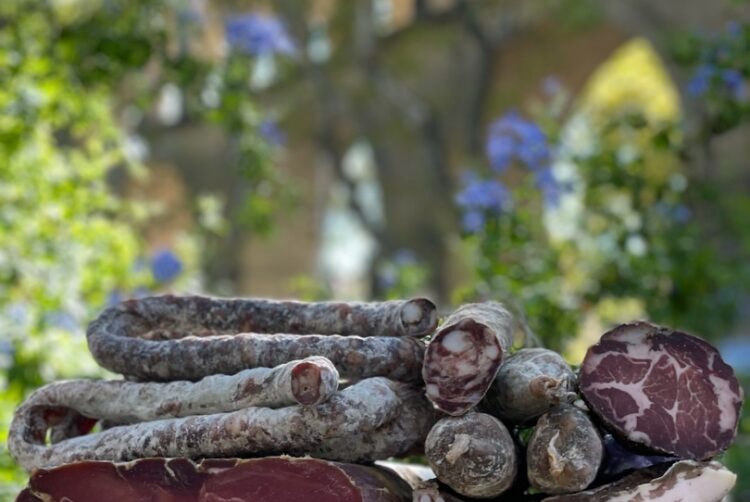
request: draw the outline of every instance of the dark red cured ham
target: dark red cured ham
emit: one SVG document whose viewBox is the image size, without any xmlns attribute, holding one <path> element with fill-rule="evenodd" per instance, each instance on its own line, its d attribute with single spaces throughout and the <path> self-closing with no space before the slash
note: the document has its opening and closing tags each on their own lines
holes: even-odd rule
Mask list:
<svg viewBox="0 0 750 502">
<path fill-rule="evenodd" d="M 580 391 L 594 413 L 616 434 L 651 450 L 680 457 L 700 460 L 711 458 L 727 448 L 736 436 L 742 399 L 742 391 L 731 367 L 724 362 L 716 349 L 702 339 L 677 331 L 643 322 L 622 325 L 603 335 L 600 341 L 589 349 L 581 366 L 580 379 Z"/>
<path fill-rule="evenodd" d="M 27 489 L 18 495 L 17 502 L 49 501 L 84 502 L 100 502 L 104 500 L 178 502 L 296 502 L 306 500 L 321 502 L 399 502 L 411 500 L 411 487 L 387 468 L 330 462 L 313 458 L 268 457 L 257 459 L 210 459 L 197 463 L 184 459 L 149 458 L 124 464 L 90 461 L 74 463 L 53 469 L 36 471 L 31 478 Z"/>
</svg>

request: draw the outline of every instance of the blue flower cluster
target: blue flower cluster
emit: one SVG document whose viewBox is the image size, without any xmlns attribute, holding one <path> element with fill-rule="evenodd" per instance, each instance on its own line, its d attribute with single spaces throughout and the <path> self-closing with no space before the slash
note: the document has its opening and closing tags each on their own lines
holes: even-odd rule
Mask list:
<svg viewBox="0 0 750 502">
<path fill-rule="evenodd" d="M 499 174 L 505 173 L 511 164 L 517 163 L 526 167 L 532 172 L 536 187 L 540 190 L 546 206 L 555 207 L 559 202 L 563 188 L 554 176 L 551 166 L 552 153 L 545 134 L 538 125 L 523 118 L 515 112 L 509 112 L 491 125 L 486 145 L 486 153 L 492 170 Z M 508 189 L 497 179 L 488 180 L 479 178 L 476 174 L 470 172 L 463 178 L 463 188 L 455 200 L 463 211 L 463 226 L 466 231 L 471 233 L 479 231 L 483 227 L 488 214 L 498 214 L 507 207 L 511 199 Z"/>
<path fill-rule="evenodd" d="M 268 14 L 248 13 L 228 20 L 225 25 L 225 34 L 227 42 L 234 49 L 252 55 L 273 55 L 277 54 L 294 55 L 296 51 L 295 45 L 288 33 L 282 21 L 278 18 Z"/>
<path fill-rule="evenodd" d="M 701 97 L 708 93 L 714 83 L 723 87 L 727 91 L 736 99 L 742 99 L 746 91 L 745 86 L 745 79 L 741 72 L 732 68 L 719 68 L 713 65 L 707 64 L 703 64 L 696 69 L 687 85 L 687 91 L 690 96 L 695 97 Z"/>
<path fill-rule="evenodd" d="M 468 232 L 477 232 L 484 226 L 486 214 L 498 214 L 510 203 L 510 195 L 508 189 L 497 179 L 481 179 L 475 173 L 470 171 L 463 176 L 463 188 L 456 197 L 456 202 L 464 212 L 462 221 L 464 229 Z"/>
<path fill-rule="evenodd" d="M 683 204 L 671 204 L 663 202 L 658 202 L 654 207 L 657 213 L 663 217 L 673 221 L 679 224 L 685 224 L 691 219 L 692 215 L 690 208 Z"/>
<path fill-rule="evenodd" d="M 713 89 L 725 92 L 737 100 L 745 100 L 748 93 L 745 76 L 735 66 L 744 67 L 744 56 L 746 49 L 743 34 L 743 26 L 736 22 L 729 22 L 724 33 L 708 43 L 702 52 L 700 59 L 703 63 L 696 68 L 687 86 L 687 94 L 693 97 L 702 97 Z M 736 62 L 738 49 L 744 55 Z"/>
<path fill-rule="evenodd" d="M 535 184 L 542 194 L 543 199 L 548 207 L 556 207 L 559 205 L 561 197 L 564 191 L 569 188 L 562 185 L 555 177 L 551 167 L 545 167 L 534 171 L 535 180 Z"/>
<path fill-rule="evenodd" d="M 163 249 L 154 254 L 151 261 L 151 271 L 155 280 L 161 283 L 169 282 L 176 278 L 181 272 L 183 268 L 182 262 L 180 260 L 171 250 Z"/>
<path fill-rule="evenodd" d="M 264 119 L 257 128 L 259 133 L 269 144 L 276 146 L 281 146 L 286 142 L 286 137 L 283 131 L 281 130 L 276 122 L 270 119 Z"/>
<path fill-rule="evenodd" d="M 518 160 L 531 169 L 540 169 L 546 167 L 550 160 L 550 152 L 545 133 L 534 123 L 526 120 L 513 111 L 505 115 L 491 125 L 486 145 L 486 153 L 492 168 L 499 173 L 505 171 L 514 160 Z"/>
</svg>

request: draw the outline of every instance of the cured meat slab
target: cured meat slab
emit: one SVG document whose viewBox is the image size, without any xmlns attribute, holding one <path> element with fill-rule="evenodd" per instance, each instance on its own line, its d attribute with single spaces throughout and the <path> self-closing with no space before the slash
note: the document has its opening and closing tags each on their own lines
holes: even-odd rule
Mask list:
<svg viewBox="0 0 750 502">
<path fill-rule="evenodd" d="M 411 487 L 394 473 L 385 468 L 331 462 L 309 458 L 296 458 L 281 456 L 246 460 L 240 459 L 210 459 L 197 463 L 181 458 L 174 459 L 152 458 L 121 464 L 97 461 L 78 462 L 49 470 L 37 470 L 31 478 L 27 489 L 18 496 L 17 502 L 59 501 L 78 502 L 102 502 L 102 494 L 107 494 L 106 500 L 131 501 L 190 502 L 230 501 L 235 502 L 296 502 L 304 500 L 314 500 L 318 502 L 399 502 L 411 500 Z"/>
<path fill-rule="evenodd" d="M 598 343 L 589 349 L 582 364 L 580 374 L 580 391 L 594 413 L 617 435 L 654 451 L 685 458 L 701 460 L 710 458 L 726 449 L 736 436 L 743 397 L 741 388 L 731 367 L 724 362 L 716 349 L 702 339 L 677 331 L 643 322 L 637 322 L 620 326 L 604 334 Z"/>
</svg>

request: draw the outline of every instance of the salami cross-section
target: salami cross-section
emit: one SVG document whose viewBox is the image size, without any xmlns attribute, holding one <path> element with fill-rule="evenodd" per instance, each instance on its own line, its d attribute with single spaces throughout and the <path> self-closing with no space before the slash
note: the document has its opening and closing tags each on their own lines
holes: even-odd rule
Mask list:
<svg viewBox="0 0 750 502">
<path fill-rule="evenodd" d="M 425 355 L 422 373 L 426 386 L 426 395 L 432 401 L 436 408 L 450 415 L 457 416 L 464 414 L 479 403 L 488 390 L 499 369 L 504 353 L 509 350 L 513 342 L 514 320 L 512 314 L 501 304 L 496 301 L 464 305 L 447 318 L 443 325 L 428 345 Z"/>
<path fill-rule="evenodd" d="M 581 366 L 580 390 L 593 412 L 618 435 L 656 451 L 691 459 L 707 459 L 726 449 L 736 435 L 742 398 L 742 391 L 731 367 L 724 362 L 716 349 L 701 339 L 684 333 L 642 322 L 622 325 L 603 335 L 600 341 L 589 349 Z"/>
</svg>

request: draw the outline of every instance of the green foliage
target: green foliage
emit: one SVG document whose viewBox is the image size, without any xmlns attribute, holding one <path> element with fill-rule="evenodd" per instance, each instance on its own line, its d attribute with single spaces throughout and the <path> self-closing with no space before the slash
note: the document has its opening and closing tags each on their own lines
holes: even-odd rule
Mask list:
<svg viewBox="0 0 750 502">
<path fill-rule="evenodd" d="M 681 34 L 673 36 L 670 41 L 671 52 L 676 62 L 690 69 L 692 75 L 686 93 L 695 101 L 690 105 L 702 108 L 705 118 L 701 123 L 703 139 L 729 130 L 747 121 L 750 117 L 750 92 L 746 81 L 750 74 L 750 63 L 747 56 L 750 51 L 750 26 L 731 21 L 723 32 L 708 37 L 691 34 Z"/>
<path fill-rule="evenodd" d="M 257 234 L 266 235 L 273 231 L 273 220 L 277 213 L 296 204 L 297 194 L 293 182 L 274 166 L 272 160 L 278 147 L 258 134 L 264 118 L 253 101 L 249 99 L 247 83 L 250 78 L 252 68 L 246 55 L 232 53 L 210 76 L 214 78 L 212 84 L 219 92 L 218 103 L 202 103 L 200 110 L 207 118 L 225 127 L 235 135 L 238 152 L 237 159 L 238 167 L 250 185 L 250 190 L 238 218 L 241 223 Z M 195 93 L 200 93 L 200 89 L 196 89 Z"/>
<path fill-rule="evenodd" d="M 678 124 L 650 118 L 634 105 L 600 116 L 579 113 L 563 125 L 560 116 L 537 116 L 556 155 L 554 172 L 563 193 L 557 205 L 544 204 L 538 181 L 522 173 L 527 167 L 516 161 L 513 190 L 507 206 L 485 212 L 482 227 L 465 235 L 466 242 L 475 252 L 475 281 L 457 294 L 457 301 L 480 297 L 504 298 L 522 305 L 533 328 L 549 347 L 561 349 L 565 341 L 579 332 L 587 312 L 601 313 L 602 302 L 635 301 L 641 313 L 657 322 L 683 327 L 708 337 L 716 337 L 732 326 L 737 314 L 736 298 L 747 289 L 750 267 L 741 257 L 747 253 L 750 230 L 737 221 L 737 205 L 747 205 L 744 199 L 719 196 L 706 181 L 693 186 L 683 165 L 684 135 Z M 711 207 L 715 220 L 728 222 L 719 231 L 738 236 L 742 246 L 732 254 L 715 241 L 705 238 L 708 231 L 716 230 L 692 210 L 697 207 Z M 550 106 L 539 109 L 561 111 L 560 107 Z M 610 318 L 606 322 L 626 320 Z M 530 167 L 532 174 L 540 168 Z"/>
<path fill-rule="evenodd" d="M 10 460 L 4 444 L 12 411 L 30 390 L 59 378 L 103 376 L 87 351 L 83 333 L 85 326 L 113 297 L 158 289 L 157 273 L 146 266 L 148 256 L 138 231 L 151 212 L 147 207 L 119 198 L 109 189 L 107 177 L 116 166 L 135 176 L 145 176 L 145 170 L 126 156 L 125 132 L 115 112 L 128 106 L 148 111 L 163 83 L 177 83 L 183 90 L 187 117 L 199 120 L 210 119 L 227 128 L 238 141 L 239 166 L 253 188 L 243 219 L 255 230 L 269 231 L 273 214 L 286 202 L 282 179 L 269 165 L 275 147 L 261 138 L 258 128 L 262 118 L 246 88 L 252 60 L 233 54 L 229 59 L 213 61 L 191 55 L 183 41 L 197 32 L 195 24 L 179 22 L 190 2 L 153 0 L 139 2 L 87 0 L 51 3 L 44 0 L 16 0 L 0 4 L 0 206 L 0 371 L 0 500 L 13 497 L 26 477 Z M 180 260 L 172 254 L 165 255 L 168 274 L 181 273 L 177 282 L 195 286 L 196 240 L 188 238 L 177 244 Z M 222 232 L 221 201 L 205 196 L 198 201 L 199 220 L 210 232 Z M 200 98 L 214 92 L 215 100 Z"/>
<path fill-rule="evenodd" d="M 392 258 L 384 260 L 379 264 L 376 279 L 379 283 L 376 288 L 381 291 L 383 298 L 390 299 L 409 298 L 423 293 L 429 278 L 429 269 L 424 264 L 419 262 L 414 254 L 410 251 L 402 249 L 396 252 Z"/>
<path fill-rule="evenodd" d="M 720 460 L 723 463 L 732 471 L 739 474 L 737 478 L 737 483 L 733 491 L 737 500 L 743 501 L 750 498 L 750 478 L 741 474 L 750 472 L 750 412 L 748 412 L 748 406 L 745 404 L 742 409 L 738 435 L 734 443 L 722 456 Z M 740 382 L 747 396 L 750 385 L 750 375 L 741 375 Z"/>
<path fill-rule="evenodd" d="M 74 56 L 66 44 L 56 45 L 56 33 L 62 41 L 69 40 L 65 24 L 58 34 L 50 19 L 59 15 L 54 9 L 22 1 L 29 10 L 22 19 L 16 18 L 0 31 L 0 153 L 0 206 L 0 316 L 3 326 L 4 371 L 0 375 L 0 442 L 5 440 L 11 412 L 28 391 L 52 379 L 99 373 L 86 350 L 81 328 L 105 302 L 108 295 L 114 289 L 128 290 L 148 281 L 143 272 L 133 271 L 133 265 L 144 250 L 134 228 L 137 213 L 130 205 L 112 195 L 106 184 L 106 174 L 113 166 L 124 163 L 123 138 L 113 116 L 106 82 L 89 86 L 67 59 Z M 0 484 L 10 487 L 24 478 L 2 450 L 0 454 Z"/>
</svg>

